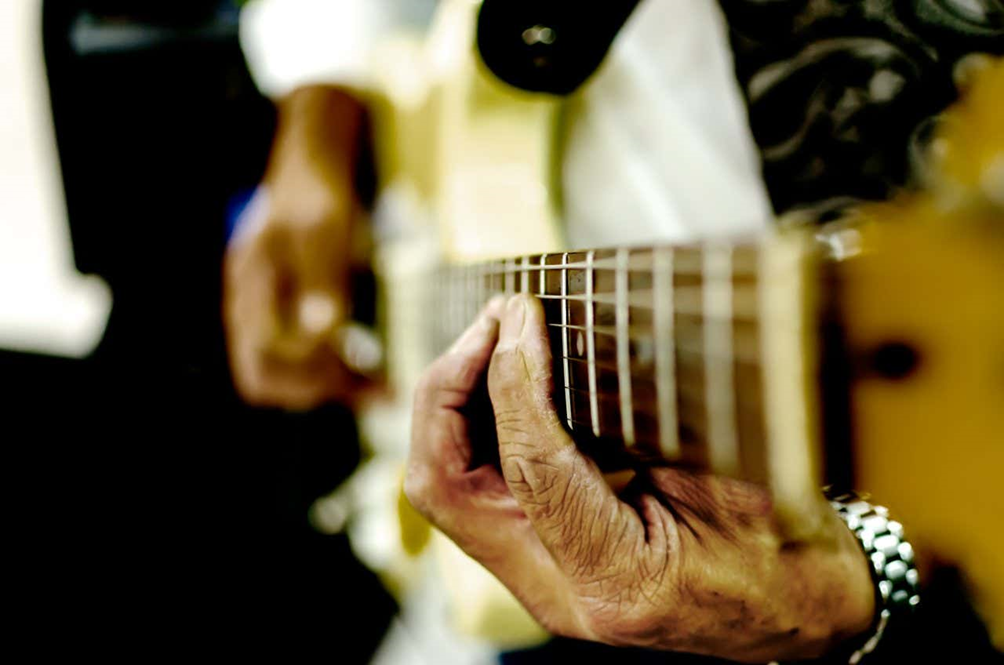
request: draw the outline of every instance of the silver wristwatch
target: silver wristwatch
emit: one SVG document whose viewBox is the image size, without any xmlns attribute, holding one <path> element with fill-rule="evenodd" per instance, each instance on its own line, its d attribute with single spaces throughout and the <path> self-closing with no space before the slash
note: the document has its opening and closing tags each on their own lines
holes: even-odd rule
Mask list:
<svg viewBox="0 0 1004 665">
<path fill-rule="evenodd" d="M 877 616 L 874 629 L 866 641 L 851 654 L 849 664 L 855 665 L 865 656 L 877 647 L 890 621 L 896 621 L 898 616 L 911 614 L 920 602 L 918 590 L 918 573 L 914 563 L 914 552 L 909 542 L 905 540 L 902 524 L 890 519 L 887 508 L 870 504 L 867 496 L 853 493 L 836 494 L 826 490 L 827 498 L 840 517 L 855 535 L 865 554 L 870 559 L 872 576 L 876 589 Z"/>
</svg>

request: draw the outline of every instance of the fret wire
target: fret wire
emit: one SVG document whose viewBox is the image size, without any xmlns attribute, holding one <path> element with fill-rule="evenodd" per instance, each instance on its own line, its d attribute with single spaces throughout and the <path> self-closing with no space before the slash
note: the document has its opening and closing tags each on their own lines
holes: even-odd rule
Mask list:
<svg viewBox="0 0 1004 665">
<path fill-rule="evenodd" d="M 705 310 L 713 314 L 704 324 L 705 354 L 705 397 L 710 461 L 714 471 L 725 474 L 736 474 L 739 470 L 739 459 L 735 396 L 733 337 L 731 313 L 732 307 L 731 259 L 732 251 L 727 245 L 709 245 L 705 250 Z"/>
<path fill-rule="evenodd" d="M 456 309 L 457 313 L 457 317 L 456 324 L 454 328 L 454 337 L 458 337 L 466 325 L 467 320 L 466 313 L 467 304 L 461 301 Z M 461 294 L 467 292 L 463 280 L 463 273 L 461 270 L 461 279 L 456 281 L 454 285 L 454 297 L 462 297 Z"/>
<path fill-rule="evenodd" d="M 573 262 L 566 265 L 556 264 L 543 265 L 535 264 L 531 260 L 530 271 L 556 271 L 564 269 L 585 269 L 589 266 L 586 261 Z M 694 258 L 692 267 L 681 268 L 681 262 L 674 260 L 674 270 L 676 274 L 684 275 L 701 276 L 703 273 L 699 259 Z M 594 271 L 601 271 L 616 272 L 616 258 L 598 259 L 593 265 Z M 755 277 L 757 273 L 754 266 L 750 266 L 745 269 L 737 269 L 732 273 L 736 277 Z M 629 264 L 629 271 L 645 273 L 652 271 L 652 266 L 647 262 L 643 265 Z M 521 267 L 504 265 L 493 271 L 495 275 L 519 271 Z M 656 249 L 672 251 L 670 247 Z"/>
<path fill-rule="evenodd" d="M 448 335 L 448 330 L 452 323 L 452 308 L 449 301 L 450 300 L 448 272 L 445 270 L 440 273 L 440 296 L 446 299 L 442 321 L 439 344 L 441 347 L 445 348 L 445 341 Z"/>
<path fill-rule="evenodd" d="M 467 309 L 469 305 L 466 297 L 467 291 L 463 265 L 454 270 L 454 297 L 463 298 L 463 302 L 458 303 L 458 317 L 458 325 L 455 331 L 458 332 L 466 319 Z"/>
<path fill-rule="evenodd" d="M 596 257 L 600 250 L 551 256 L 551 265 L 546 254 L 473 264 L 465 268 L 437 270 L 433 293 L 449 300 L 442 316 L 434 317 L 439 331 L 439 349 L 448 345 L 473 317 L 471 307 L 478 311 L 493 293 L 532 293 L 535 270 L 540 299 L 561 302 L 561 323 L 546 324 L 562 333 L 562 365 L 565 381 L 566 421 L 571 428 L 583 425 L 572 401 L 571 388 L 573 363 L 583 363 L 582 357 L 569 357 L 576 330 L 584 334 L 588 349 L 586 363 L 590 375 L 589 426 L 600 437 L 602 414 L 597 398 L 613 399 L 612 390 L 601 395 L 597 389 L 599 368 L 617 370 L 622 437 L 630 445 L 639 434 L 633 415 L 636 397 L 629 378 L 632 371 L 652 372 L 657 416 L 658 445 L 667 459 L 680 457 L 679 422 L 683 422 L 683 409 L 678 402 L 684 394 L 677 382 L 678 363 L 704 363 L 705 388 L 684 402 L 702 402 L 699 426 L 708 430 L 709 456 L 730 459 L 725 442 L 731 441 L 733 466 L 739 466 L 739 424 L 736 416 L 735 364 L 761 360 L 742 330 L 733 327 L 733 320 L 758 322 L 757 286 L 744 279 L 734 283 L 735 277 L 756 276 L 745 250 L 733 254 L 726 246 L 684 247 L 682 260 L 671 247 L 637 250 L 603 250 L 603 258 Z M 597 353 L 608 357 L 597 342 L 597 335 L 613 336 L 617 366 L 602 362 Z M 585 268 L 585 293 L 571 294 L 569 270 Z M 631 327 L 632 307 L 652 310 L 652 325 Z M 571 325 L 570 301 L 582 302 L 586 308 L 586 326 Z M 597 326 L 598 304 L 612 305 L 615 326 Z M 631 273 L 642 274 L 651 270 L 651 290 L 630 289 Z M 704 287 L 676 287 L 675 275 L 702 275 Z M 596 291 L 601 270 L 613 271 L 613 293 Z M 560 295 L 548 293 L 548 275 L 555 270 L 562 270 Z M 643 343 L 640 353 L 652 356 L 633 365 L 631 353 L 635 338 Z M 711 411 L 724 409 L 729 415 L 718 427 Z M 728 471 L 727 464 L 711 460 L 716 469 Z M 584 261 L 569 261 L 573 255 L 586 257 Z M 655 345 L 646 340 L 650 331 Z"/>
<path fill-rule="evenodd" d="M 451 280 L 448 278 L 448 274 L 444 272 L 441 286 L 443 295 L 447 300 L 446 310 L 443 325 L 442 335 L 440 344 L 444 346 L 449 335 L 449 331 L 453 324 L 453 307 L 450 303 L 451 299 L 450 286 Z"/>
<path fill-rule="evenodd" d="M 728 355 L 717 354 L 709 355 L 703 341 L 689 344 L 677 342 L 675 351 L 678 355 L 702 361 L 709 358 L 715 358 L 730 359 L 736 362 L 751 365 L 758 365 L 762 362 L 757 352 L 738 354 L 734 352 Z M 595 362 L 596 367 L 600 369 L 609 369 L 613 371 L 618 371 L 616 359 L 610 363 L 598 357 Z M 568 355 L 569 362 L 585 364 L 589 363 L 588 359 L 573 355 Z M 656 368 L 655 380 L 658 380 L 658 368 Z M 648 365 L 638 365 L 643 368 Z"/>
<path fill-rule="evenodd" d="M 449 337 L 455 339 L 458 335 L 463 315 L 460 307 L 461 303 L 457 302 L 458 298 L 458 282 L 455 280 L 450 280 L 450 291 L 451 299 L 454 303 L 452 310 L 451 328 Z"/>
<path fill-rule="evenodd" d="M 431 357 L 434 357 L 439 352 L 439 343 L 438 345 L 439 335 L 440 317 L 436 316 L 428 319 L 428 334 L 430 346 Z M 438 270 L 435 270 L 431 282 L 429 304 L 440 301 L 439 283 L 440 275 Z"/>
<path fill-rule="evenodd" d="M 454 337 L 460 337 L 461 332 L 467 325 L 467 302 L 461 302 L 457 309 L 457 324 L 453 329 Z M 464 273 L 461 269 L 461 277 L 454 286 L 454 294 L 460 298 L 462 293 L 467 293 L 467 286 L 463 278 Z"/>
<path fill-rule="evenodd" d="M 439 333 L 438 345 L 440 349 L 448 347 L 449 331 L 452 313 L 448 304 L 444 312 L 446 316 L 441 317 L 441 323 Z M 448 285 L 449 287 L 449 280 L 446 271 L 440 272 L 440 287 L 439 289 L 441 297 L 449 298 Z"/>
<path fill-rule="evenodd" d="M 601 360 L 597 360 L 595 359 L 591 361 L 586 358 L 584 358 L 577 356 L 564 356 L 564 359 L 573 364 L 592 365 L 599 369 L 608 369 L 616 371 L 617 367 L 616 363 L 608 363 Z M 589 392 L 585 388 L 583 392 Z"/>
<path fill-rule="evenodd" d="M 702 429 L 707 422 L 700 408 L 694 408 L 689 411 L 685 409 L 682 413 L 681 422 L 694 425 Z M 598 391 L 599 399 L 608 402 L 616 402 L 619 398 L 615 389 L 601 389 Z M 645 396 L 639 399 L 638 404 L 650 408 L 655 408 L 657 405 L 657 401 L 654 396 Z M 588 391 L 584 389 L 570 386 L 573 395 L 579 395 L 588 397 Z M 680 394 L 686 397 L 688 393 L 685 391 Z M 700 389 L 692 392 L 703 392 Z M 589 426 L 591 429 L 591 422 Z"/>
<path fill-rule="evenodd" d="M 473 265 L 467 267 L 467 280 L 470 296 L 473 302 L 469 319 L 472 323 L 480 311 L 482 306 L 478 289 L 477 276 L 477 266 Z"/>
<path fill-rule="evenodd" d="M 570 365 L 567 357 L 569 349 L 568 338 L 568 332 L 567 330 L 562 334 L 563 366 L 564 373 L 565 395 L 566 417 L 569 428 L 573 429 L 571 394 L 570 388 L 566 387 L 570 385 Z M 568 285 L 568 275 L 567 269 L 562 271 L 561 287 L 562 295 L 567 295 Z M 561 308 L 562 316 L 562 323 L 567 326 L 568 322 L 568 302 L 564 301 Z M 562 265 L 567 264 L 568 254 L 564 253 L 562 256 Z"/>
<path fill-rule="evenodd" d="M 703 343 L 703 325 L 677 326 L 674 342 L 679 353 L 691 353 L 695 355 L 700 355 L 704 354 Z M 745 331 L 734 331 L 733 355 L 742 360 L 756 361 L 759 357 L 756 347 L 759 339 L 756 334 Z M 649 326 L 628 326 L 628 340 L 646 341 L 652 338 L 653 346 L 657 344 L 658 337 L 650 337 L 652 330 Z M 583 325 L 553 323 L 546 323 L 548 327 L 586 333 L 590 329 Z M 594 326 L 592 331 L 605 337 L 616 337 L 618 333 L 616 326 Z M 743 355 L 737 355 L 738 348 L 744 345 L 752 349 L 751 354 Z M 687 346 L 686 340 L 701 339 L 699 346 Z"/>
<path fill-rule="evenodd" d="M 622 431 L 625 443 L 629 448 L 635 445 L 635 434 L 633 408 L 633 400 L 630 369 L 629 341 L 628 270 L 629 251 L 623 248 L 618 250 L 616 255 L 618 266 L 615 277 L 616 303 L 615 307 L 617 360 L 617 370 Z"/>
<path fill-rule="evenodd" d="M 484 264 L 479 264 L 477 273 L 478 275 L 478 297 L 482 307 L 486 304 L 488 299 L 486 282 L 486 272 Z"/>
<path fill-rule="evenodd" d="M 549 323 L 548 326 L 559 328 L 566 328 L 574 331 L 587 332 L 591 331 L 604 336 L 616 337 L 619 329 L 615 326 L 611 326 L 595 325 L 591 328 L 585 325 L 568 324 L 567 326 L 559 323 Z M 640 326 L 634 327 L 629 327 L 629 337 L 634 338 L 641 338 L 642 334 L 630 334 L 634 332 L 645 334 L 650 332 L 649 328 Z"/>
<path fill-rule="evenodd" d="M 586 335 L 587 355 L 589 362 L 588 369 L 590 416 L 593 432 L 596 437 L 600 436 L 599 412 L 597 399 L 595 353 L 595 338 L 593 330 L 595 313 L 592 303 L 593 290 L 594 286 L 593 281 L 594 274 L 592 268 L 594 252 L 590 251 L 587 255 L 586 263 L 587 267 L 585 272 L 586 292 L 588 302 L 586 306 L 586 323 L 588 331 Z M 571 331 L 566 331 L 566 337 Z"/>
<path fill-rule="evenodd" d="M 675 288 L 678 301 L 682 298 L 688 309 L 696 309 L 703 306 L 703 288 L 695 286 Z M 651 308 L 650 302 L 653 296 L 654 289 L 631 289 L 629 293 L 629 305 L 636 307 L 645 306 Z M 755 296 L 758 288 L 754 282 L 749 284 L 739 284 L 734 287 L 734 292 L 738 297 L 749 296 L 751 301 L 742 308 L 754 312 Z M 593 294 L 592 301 L 596 303 L 616 305 L 616 293 L 598 292 Z M 584 294 L 569 294 L 565 296 L 558 294 L 548 294 L 544 293 L 543 298 L 556 299 L 564 298 L 575 301 L 585 301 L 589 298 Z M 453 279 L 444 281 L 456 281 Z"/>
<path fill-rule="evenodd" d="M 463 269 L 463 279 L 465 295 L 464 316 L 465 321 L 469 322 L 473 321 L 473 317 L 471 311 L 477 304 L 473 292 L 472 273 L 471 266 L 465 266 Z"/>
<path fill-rule="evenodd" d="M 460 283 L 462 287 L 463 295 L 465 301 L 461 309 L 461 326 L 458 331 L 466 329 L 472 319 L 470 312 L 474 300 L 470 296 L 470 290 L 471 286 L 469 278 L 469 270 L 467 266 L 461 268 L 461 276 Z"/>
<path fill-rule="evenodd" d="M 658 408 L 658 422 L 660 450 L 665 458 L 670 460 L 678 458 L 681 453 L 677 407 L 675 355 L 675 337 L 674 314 L 675 304 L 673 264 L 674 254 L 672 250 L 667 248 L 654 249 L 653 287 L 656 385 Z"/>
<path fill-rule="evenodd" d="M 471 296 L 473 303 L 472 312 L 470 318 L 472 323 L 481 310 L 483 305 L 480 292 L 478 280 L 479 272 L 477 265 L 470 265 L 468 268 L 468 282 Z"/>
<path fill-rule="evenodd" d="M 729 313 L 708 312 L 705 306 L 704 290 L 700 287 L 681 287 L 674 289 L 675 299 L 673 310 L 677 314 L 708 319 L 725 317 L 732 321 L 757 321 L 759 317 L 756 310 L 755 286 L 734 289 L 736 305 Z M 543 300 L 566 300 L 592 304 L 617 305 L 616 294 L 594 293 L 591 297 L 586 295 L 559 295 L 543 294 L 536 296 Z M 628 307 L 644 310 L 655 310 L 655 290 L 638 290 L 628 292 Z"/>
</svg>

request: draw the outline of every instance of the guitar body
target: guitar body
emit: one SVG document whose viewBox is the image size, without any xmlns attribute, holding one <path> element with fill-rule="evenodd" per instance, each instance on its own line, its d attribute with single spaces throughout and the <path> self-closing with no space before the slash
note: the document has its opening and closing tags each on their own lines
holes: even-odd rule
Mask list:
<svg viewBox="0 0 1004 665">
<path fill-rule="evenodd" d="M 917 550 L 927 555 L 920 572 L 930 571 L 933 558 L 959 566 L 973 585 L 974 599 L 996 633 L 996 642 L 1001 645 L 1004 616 L 1004 496 L 999 485 L 1004 466 L 1004 248 L 1004 213 L 939 214 L 910 204 L 885 206 L 859 228 L 862 253 L 844 262 L 839 276 L 846 343 L 857 375 L 851 383 L 850 398 L 855 486 L 868 489 L 906 525 Z"/>
</svg>

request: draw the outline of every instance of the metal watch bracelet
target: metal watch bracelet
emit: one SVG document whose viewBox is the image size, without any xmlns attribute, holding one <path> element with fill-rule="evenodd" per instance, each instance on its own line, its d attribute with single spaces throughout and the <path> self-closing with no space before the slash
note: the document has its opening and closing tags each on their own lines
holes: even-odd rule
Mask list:
<svg viewBox="0 0 1004 665">
<path fill-rule="evenodd" d="M 868 496 L 845 492 L 837 493 L 826 488 L 825 493 L 831 505 L 856 537 L 862 549 L 871 562 L 871 575 L 876 588 L 877 615 L 874 628 L 867 639 L 854 650 L 848 662 L 854 665 L 877 647 L 891 620 L 895 621 L 899 616 L 911 614 L 920 602 L 918 590 L 918 573 L 914 563 L 914 553 L 911 545 L 904 537 L 902 524 L 890 519 L 887 508 L 868 503 Z"/>
</svg>

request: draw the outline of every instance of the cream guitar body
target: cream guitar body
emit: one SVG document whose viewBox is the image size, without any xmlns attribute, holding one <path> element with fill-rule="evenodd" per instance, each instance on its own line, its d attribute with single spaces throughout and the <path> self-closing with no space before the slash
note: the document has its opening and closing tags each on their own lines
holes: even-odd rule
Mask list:
<svg viewBox="0 0 1004 665">
<path fill-rule="evenodd" d="M 374 265 L 379 287 L 380 328 L 384 332 L 389 396 L 371 403 L 359 413 L 360 433 L 370 456 L 353 478 L 314 508 L 314 521 L 322 529 L 337 529 L 346 524 L 356 553 L 379 574 L 405 607 L 402 617 L 413 634 L 424 631 L 428 641 L 451 640 L 467 644 L 451 657 L 485 658 L 498 649 L 527 647 L 542 642 L 547 636 L 499 582 L 415 514 L 402 496 L 402 480 L 410 433 L 411 395 L 421 373 L 434 357 L 426 323 L 433 284 L 429 280 L 437 266 L 473 263 L 491 258 L 562 249 L 551 184 L 553 137 L 558 101 L 522 93 L 499 82 L 479 63 L 473 46 L 478 3 L 453 0 L 442 2 L 428 38 L 401 36 L 379 50 L 374 71 L 378 86 L 373 101 L 381 191 L 374 217 L 375 241 Z M 475 310 L 458 302 L 438 313 L 456 322 L 474 318 Z"/>
</svg>

